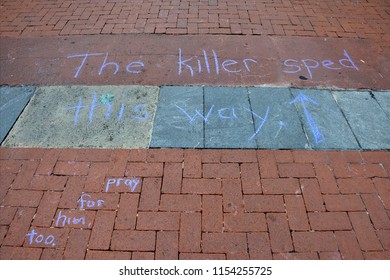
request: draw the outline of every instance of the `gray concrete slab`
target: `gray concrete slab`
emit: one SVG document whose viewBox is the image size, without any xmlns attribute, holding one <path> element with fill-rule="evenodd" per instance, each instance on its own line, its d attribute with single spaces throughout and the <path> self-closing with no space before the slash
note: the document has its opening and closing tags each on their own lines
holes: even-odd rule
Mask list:
<svg viewBox="0 0 390 280">
<path fill-rule="evenodd" d="M 375 98 L 383 110 L 387 115 L 390 119 L 390 91 L 372 91 L 372 94 L 373 92 Z"/>
<path fill-rule="evenodd" d="M 251 112 L 247 88 L 239 87 L 205 87 L 204 91 L 205 145 L 206 148 L 256 148 L 257 146 L 254 137 L 255 133 L 253 117 Z"/>
<path fill-rule="evenodd" d="M 333 95 L 346 117 L 355 135 L 363 149 L 390 149 L 390 120 L 389 118 L 379 105 L 376 99 L 368 92 L 360 91 L 361 92 L 353 91 L 334 91 Z"/>
<path fill-rule="evenodd" d="M 145 148 L 149 146 L 153 122 L 158 100 L 158 87 L 122 86 L 79 87 L 74 86 L 70 87 L 40 87 L 4 142 L 4 146 L 47 147 L 80 147 Z"/>
<path fill-rule="evenodd" d="M 153 128 L 151 147 L 203 148 L 204 146 L 204 124 L 202 116 L 203 114 L 203 87 L 162 87 L 160 91 L 159 100 Z"/>
<path fill-rule="evenodd" d="M 35 90 L 35 87 L 30 86 L 22 87 L 12 87 L 4 86 L 0 88 L 0 143 L 2 142 L 29 101 Z"/>
<path fill-rule="evenodd" d="M 360 149 L 359 145 L 347 122 L 334 99 L 330 91 L 326 90 L 302 89 L 291 89 L 294 99 L 290 101 L 291 105 L 295 105 L 297 109 L 309 140 L 310 146 L 314 149 Z"/>
<path fill-rule="evenodd" d="M 248 88 L 251 105 L 254 117 L 256 132 L 256 140 L 258 148 L 265 149 L 305 149 L 309 147 L 308 142 L 296 109 L 288 103 L 293 99 L 293 98 L 288 88 L 265 88 L 263 87 L 257 88 L 252 87 Z"/>
</svg>

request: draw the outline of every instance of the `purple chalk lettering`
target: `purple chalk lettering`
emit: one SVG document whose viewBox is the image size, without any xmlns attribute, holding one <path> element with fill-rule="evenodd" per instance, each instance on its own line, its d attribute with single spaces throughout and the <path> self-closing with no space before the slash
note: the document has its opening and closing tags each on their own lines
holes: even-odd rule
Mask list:
<svg viewBox="0 0 390 280">
<path fill-rule="evenodd" d="M 222 108 L 218 110 L 218 114 L 221 119 L 228 119 L 237 118 L 237 116 L 235 112 L 235 108 Z M 230 111 L 230 114 L 224 115 L 226 114 L 222 114 L 226 111 Z"/>
<path fill-rule="evenodd" d="M 111 178 L 110 180 L 109 178 L 106 184 L 106 187 L 105 192 L 109 192 L 108 191 L 110 187 L 110 185 L 114 184 L 116 181 L 116 179 Z"/>
<path fill-rule="evenodd" d="M 322 62 L 322 66 L 328 69 L 333 70 L 339 70 L 343 68 L 339 68 L 331 67 L 329 66 L 334 64 L 334 62 L 333 61 L 327 60 L 323 60 Z"/>
<path fill-rule="evenodd" d="M 139 120 L 139 121 L 143 121 L 148 119 L 150 118 L 150 114 L 146 111 L 145 111 L 141 109 L 147 105 L 145 104 L 138 104 L 133 110 L 134 112 L 144 116 L 142 116 L 132 115 L 133 118 Z"/>
<path fill-rule="evenodd" d="M 65 109 L 68 111 L 74 109 L 75 109 L 74 121 L 74 125 L 76 125 L 78 121 L 79 113 L 81 108 L 85 108 L 88 106 L 83 106 L 82 99 L 81 97 L 80 97 L 78 105 L 74 107 L 69 107 Z"/>
<path fill-rule="evenodd" d="M 314 69 L 318 67 L 319 65 L 318 61 L 317 61 L 313 59 L 303 59 L 302 62 L 307 70 L 311 80 L 312 78 L 312 74 L 311 69 Z M 312 62 L 315 63 L 311 65 L 309 64 L 308 63 L 308 62 Z"/>
<path fill-rule="evenodd" d="M 228 69 L 227 67 L 231 65 L 235 65 L 239 63 L 238 62 L 234 60 L 226 60 L 222 62 L 222 67 L 226 72 L 233 73 L 238 73 L 242 71 L 242 69 L 232 70 L 234 69 Z"/>
<path fill-rule="evenodd" d="M 216 74 L 219 75 L 219 62 L 218 57 L 215 51 L 216 50 L 212 50 L 213 55 L 214 59 L 215 66 L 216 70 Z"/>
<path fill-rule="evenodd" d="M 119 69 L 120 68 L 118 63 L 114 62 L 107 62 L 108 54 L 109 53 L 105 53 L 105 58 L 103 64 L 102 64 L 100 69 L 99 71 L 99 75 L 101 75 L 103 71 L 106 67 L 110 65 L 111 67 L 111 65 L 115 66 L 114 76 L 115 75 L 118 73 Z"/>
<path fill-rule="evenodd" d="M 102 53 L 95 53 L 89 54 L 88 52 L 84 54 L 78 54 L 69 56 L 66 58 L 70 58 L 83 57 L 83 58 L 80 65 L 79 66 L 75 74 L 74 78 L 77 78 L 79 75 L 88 57 L 97 56 L 105 55 Z"/>
<path fill-rule="evenodd" d="M 212 105 L 206 116 L 205 116 L 196 109 L 195 110 L 196 114 L 192 117 L 182 108 L 176 104 L 174 105 L 184 114 L 189 118 L 191 124 L 192 123 L 195 121 L 196 117 L 196 116 L 200 116 L 203 120 L 206 124 L 208 120 L 208 119 L 212 112 L 214 108 L 214 105 Z"/>
<path fill-rule="evenodd" d="M 259 126 L 256 130 L 254 134 L 250 137 L 249 137 L 248 141 L 252 141 L 257 135 L 258 134 L 265 123 L 268 117 L 269 113 L 269 106 L 267 106 L 267 108 L 265 116 L 263 117 L 260 116 L 253 111 L 249 109 L 245 109 L 250 112 L 251 112 L 254 117 L 256 117 L 261 120 L 261 122 Z"/>
<path fill-rule="evenodd" d="M 343 53 L 346 58 L 340 59 L 339 62 L 341 65 L 347 68 L 353 68 L 357 70 L 358 72 L 359 70 L 359 69 L 351 58 L 348 54 L 346 50 L 344 48 L 344 53 Z M 346 63 L 348 64 L 345 64 Z"/>
<path fill-rule="evenodd" d="M 27 237 L 29 237 L 29 244 L 32 244 L 34 239 L 34 236 L 37 235 L 37 234 L 33 228 L 31 232 L 31 233 L 26 234 Z"/>
<path fill-rule="evenodd" d="M 243 59 L 243 64 L 244 62 L 245 67 L 249 73 L 250 71 L 251 73 L 251 71 L 247 62 L 249 62 L 256 63 L 257 65 L 257 61 L 256 60 L 247 58 L 248 59 Z"/>
<path fill-rule="evenodd" d="M 285 60 L 283 64 L 287 67 L 293 67 L 297 69 L 295 70 L 283 70 L 283 72 L 291 74 L 294 73 L 296 73 L 302 70 L 300 66 L 296 65 L 290 64 L 290 62 L 297 63 L 298 63 L 298 61 L 294 59 L 288 59 L 286 60 Z"/>
<path fill-rule="evenodd" d="M 194 57 L 188 58 L 190 59 L 183 60 L 182 55 L 182 51 L 180 47 L 179 50 L 179 57 L 178 66 L 179 64 L 178 71 L 178 75 L 182 75 L 181 74 L 183 70 L 183 67 L 187 68 L 190 72 L 192 77 L 194 74 L 193 68 L 189 65 L 187 63 L 191 61 Z"/>
<path fill-rule="evenodd" d="M 132 68 L 142 68 L 144 67 L 144 63 L 140 61 L 136 61 L 129 63 L 126 67 L 126 71 L 129 73 L 134 74 L 138 74 L 142 73 L 142 70 L 135 70 Z"/>
</svg>

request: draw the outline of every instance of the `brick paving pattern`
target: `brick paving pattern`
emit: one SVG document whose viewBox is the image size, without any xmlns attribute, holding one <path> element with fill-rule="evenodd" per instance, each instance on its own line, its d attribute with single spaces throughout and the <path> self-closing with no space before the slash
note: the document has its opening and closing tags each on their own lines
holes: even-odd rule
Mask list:
<svg viewBox="0 0 390 280">
<path fill-rule="evenodd" d="M 390 151 L 306 151 L 151 149 L 147 150 L 41 149 L 0 148 L 1 183 L 0 196 L 0 259 L 390 259 Z"/>
</svg>

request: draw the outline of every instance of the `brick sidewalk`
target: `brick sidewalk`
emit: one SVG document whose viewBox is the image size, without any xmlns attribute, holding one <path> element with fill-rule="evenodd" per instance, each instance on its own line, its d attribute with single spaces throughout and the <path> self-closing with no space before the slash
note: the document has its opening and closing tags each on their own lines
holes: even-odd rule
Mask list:
<svg viewBox="0 0 390 280">
<path fill-rule="evenodd" d="M 1 148 L 0 231 L 0 259 L 236 259 L 390 259 L 390 151 L 375 152 L 214 150 L 151 149 L 147 150 L 26 149 Z"/>
</svg>

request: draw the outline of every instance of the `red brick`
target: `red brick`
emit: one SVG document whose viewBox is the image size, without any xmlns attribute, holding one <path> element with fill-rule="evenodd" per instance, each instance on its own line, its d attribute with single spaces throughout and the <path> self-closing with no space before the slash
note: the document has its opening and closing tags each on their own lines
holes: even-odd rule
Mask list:
<svg viewBox="0 0 390 280">
<path fill-rule="evenodd" d="M 257 162 L 257 155 L 255 150 L 241 150 L 235 149 L 233 150 L 223 150 L 221 154 L 221 162 L 228 163 L 242 163 L 253 162 Z"/>
<path fill-rule="evenodd" d="M 293 250 L 292 242 L 286 214 L 282 213 L 266 213 L 268 227 L 270 236 L 270 240 L 272 251 L 273 253 L 280 252 L 289 252 Z"/>
<path fill-rule="evenodd" d="M 374 178 L 373 181 L 379 195 L 384 206 L 387 210 L 390 210 L 390 179 L 384 178 Z"/>
<path fill-rule="evenodd" d="M 77 154 L 76 161 L 87 162 L 95 162 L 110 161 L 112 150 L 110 149 L 84 149 L 86 148 L 78 150 Z"/>
<path fill-rule="evenodd" d="M 55 165 L 59 156 L 61 151 L 58 149 L 47 149 L 44 154 L 37 169 L 35 173 L 37 175 L 51 175 L 53 171 Z"/>
<path fill-rule="evenodd" d="M 41 255 L 40 259 L 43 260 L 62 260 L 63 258 L 63 248 L 55 249 L 48 248 L 44 248 Z"/>
<path fill-rule="evenodd" d="M 137 210 L 139 198 L 139 194 L 121 194 L 119 206 L 117 216 L 115 223 L 115 229 L 135 229 Z"/>
<path fill-rule="evenodd" d="M 119 230 L 114 230 L 112 235 L 111 246 L 111 250 L 126 251 L 154 251 L 156 242 L 156 231 L 143 231 L 123 230 L 125 231 Z M 135 259 L 134 257 L 134 252 L 132 258 Z"/>
<path fill-rule="evenodd" d="M 263 150 L 259 151 L 258 152 L 258 158 L 260 173 L 260 177 L 263 178 L 279 178 L 279 176 L 275 157 L 273 151 Z"/>
<path fill-rule="evenodd" d="M 26 160 L 37 159 L 41 159 L 43 156 L 45 152 L 45 149 L 39 148 L 17 148 L 13 150 L 12 157 L 14 159 L 22 159 Z"/>
<path fill-rule="evenodd" d="M 307 211 L 325 211 L 324 203 L 318 183 L 316 179 L 300 179 L 301 186 L 305 204 Z"/>
<path fill-rule="evenodd" d="M 129 162 L 127 166 L 126 175 L 128 177 L 134 176 L 137 177 L 137 176 L 142 177 L 162 177 L 163 175 L 163 163 L 135 163 Z"/>
<path fill-rule="evenodd" d="M 202 245 L 203 253 L 225 253 L 228 255 L 228 259 L 232 259 L 235 255 L 238 256 L 245 256 L 249 257 L 247 254 L 247 248 L 246 233 L 204 233 L 202 235 Z"/>
<path fill-rule="evenodd" d="M 312 229 L 315 230 L 325 231 L 336 230 L 351 230 L 352 228 L 351 224 L 348 217 L 347 213 L 343 212 L 315 212 L 313 213 L 308 213 L 309 221 Z"/>
<path fill-rule="evenodd" d="M 95 216 L 95 211 L 76 210 L 58 209 L 57 208 L 57 212 L 53 221 L 53 226 L 57 227 L 74 228 L 83 228 L 88 229 L 92 228 L 93 223 Z"/>
<path fill-rule="evenodd" d="M 244 207 L 246 212 L 285 212 L 283 197 L 282 195 L 244 195 Z"/>
<path fill-rule="evenodd" d="M 202 150 L 201 151 L 201 159 L 203 163 L 217 163 L 221 162 L 221 158 L 223 150 L 204 149 Z"/>
<path fill-rule="evenodd" d="M 242 212 L 243 210 L 243 199 L 240 180 L 236 179 L 226 179 L 222 181 L 223 191 L 223 206 L 224 212 Z"/>
<path fill-rule="evenodd" d="M 38 226 L 49 227 L 52 223 L 59 201 L 61 197 L 61 193 L 57 192 L 45 192 L 43 196 L 42 200 L 39 205 L 38 209 L 33 221 L 32 225 L 34 226 Z"/>
<path fill-rule="evenodd" d="M 328 151 L 327 154 L 331 164 L 333 171 L 334 174 L 336 178 L 349 178 L 352 176 L 351 175 L 349 171 L 348 164 L 343 154 L 339 151 Z"/>
<path fill-rule="evenodd" d="M 293 232 L 292 234 L 295 250 L 295 251 L 300 252 L 310 252 L 314 251 L 325 252 L 333 252 L 338 250 L 337 242 L 333 232 L 325 231 L 323 232 Z"/>
<path fill-rule="evenodd" d="M 110 245 L 111 237 L 114 226 L 115 221 L 116 213 L 115 211 L 105 211 L 99 210 L 97 212 L 93 228 L 92 229 L 91 235 L 88 246 L 89 249 L 100 249 L 105 250 L 109 249 Z"/>
<path fill-rule="evenodd" d="M 170 231 L 165 231 L 167 232 L 161 231 L 163 232 L 157 232 L 156 248 L 155 257 L 156 260 L 177 260 L 178 258 L 178 241 L 179 237 L 178 232 Z"/>
<path fill-rule="evenodd" d="M 282 178 L 278 179 L 261 179 L 261 181 L 263 189 L 263 193 L 266 194 L 300 194 L 301 190 L 298 179 L 294 178 Z"/>
<path fill-rule="evenodd" d="M 202 158 L 201 151 L 199 150 L 184 150 L 184 162 L 183 177 L 194 178 L 201 178 L 202 176 Z"/>
<path fill-rule="evenodd" d="M 348 194 L 344 195 L 338 194 L 340 195 L 324 195 L 323 197 L 326 207 L 327 211 L 360 211 L 365 210 L 365 206 L 362 201 L 360 195 L 352 194 Z"/>
<path fill-rule="evenodd" d="M 78 151 L 78 149 L 58 149 L 60 150 L 60 154 L 58 158 L 58 161 L 75 161 Z"/>
<path fill-rule="evenodd" d="M 299 150 L 293 150 L 292 153 L 294 160 L 294 162 L 301 163 L 311 163 L 324 164 L 328 163 L 328 157 L 325 151 L 319 151 Z"/>
<path fill-rule="evenodd" d="M 148 149 L 147 156 L 147 162 L 180 162 L 180 164 L 183 160 L 183 150 L 181 149 Z"/>
<path fill-rule="evenodd" d="M 37 207 L 39 204 L 41 200 L 43 193 L 42 191 L 38 191 L 18 190 L 9 190 L 7 194 L 4 199 L 3 204 L 5 206 L 12 206 L 33 207 Z"/>
<path fill-rule="evenodd" d="M 29 185 L 38 166 L 38 162 L 36 161 L 25 161 L 22 166 L 12 185 L 11 189 L 24 189 Z"/>
<path fill-rule="evenodd" d="M 131 149 L 133 150 L 129 150 L 129 154 L 128 161 L 133 162 L 145 162 L 147 157 L 147 149 Z"/>
<path fill-rule="evenodd" d="M 250 232 L 263 231 L 267 231 L 267 224 L 265 218 L 265 213 L 224 213 L 224 229 L 228 232 Z"/>
<path fill-rule="evenodd" d="M 362 250 L 366 251 L 371 250 L 382 250 L 382 247 L 377 237 L 374 229 L 370 221 L 368 214 L 364 212 L 350 212 L 349 215 L 352 225 L 359 243 Z"/>
<path fill-rule="evenodd" d="M 319 259 L 317 254 L 314 252 L 308 252 L 306 253 L 281 253 L 273 254 L 273 259 L 276 260 L 317 260 Z"/>
<path fill-rule="evenodd" d="M 84 191 L 87 192 L 97 192 L 101 191 L 105 182 L 105 179 L 108 168 L 108 163 L 102 162 L 92 162 L 91 165 L 87 179 L 84 185 Z"/>
<path fill-rule="evenodd" d="M 376 177 L 387 177 L 388 175 L 384 169 L 380 164 L 350 164 L 350 173 L 351 173 L 353 177 L 363 177 L 367 178 L 367 177 L 371 178 Z"/>
<path fill-rule="evenodd" d="M 344 157 L 348 163 L 363 163 L 364 161 L 364 160 L 360 152 L 361 151 L 342 151 Z"/>
<path fill-rule="evenodd" d="M 342 259 L 347 260 L 362 260 L 363 256 L 358 242 L 355 233 L 352 231 L 336 231 L 335 234 L 340 252 L 342 257 Z"/>
<path fill-rule="evenodd" d="M 376 229 L 390 229 L 390 219 L 381 201 L 379 196 L 376 194 L 361 194 L 362 198 L 369 214 L 371 220 L 373 224 Z"/>
<path fill-rule="evenodd" d="M 371 180 L 367 178 L 352 178 L 350 179 L 338 179 L 337 182 L 341 193 L 371 193 L 376 192 L 375 188 Z"/>
<path fill-rule="evenodd" d="M 157 211 L 159 207 L 159 203 L 161 190 L 161 179 L 155 178 L 145 178 L 144 180 L 142 189 L 141 194 L 139 206 L 139 210 L 144 210 Z"/>
<path fill-rule="evenodd" d="M 314 167 L 317 179 L 319 183 L 320 187 L 322 193 L 327 194 L 339 193 L 339 191 L 336 180 L 333 174 L 333 172 L 330 166 L 326 164 L 316 163 L 315 162 Z"/>
<path fill-rule="evenodd" d="M 130 260 L 131 258 L 131 252 L 111 251 L 110 251 L 89 250 L 88 249 L 85 259 L 88 260 Z"/>
<path fill-rule="evenodd" d="M 259 232 L 257 233 L 249 233 L 247 234 L 248 242 L 248 246 L 249 256 L 251 260 L 271 260 L 272 258 L 271 247 L 268 235 L 268 233 L 264 232 Z"/>
<path fill-rule="evenodd" d="M 315 173 L 312 164 L 304 163 L 282 163 L 278 164 L 279 173 L 280 177 L 287 177 L 304 178 L 315 177 Z"/>
<path fill-rule="evenodd" d="M 1 245 L 6 235 L 8 230 L 8 226 L 0 226 L 0 245 Z"/>
<path fill-rule="evenodd" d="M 341 260 L 341 256 L 339 252 L 319 252 L 320 261 L 321 260 Z"/>
<path fill-rule="evenodd" d="M 40 256 L 41 256 L 42 250 L 41 248 L 35 248 L 15 247 L 8 247 L 4 246 L 0 248 L 0 260 L 39 260 Z"/>
<path fill-rule="evenodd" d="M 222 163 L 216 164 L 210 163 L 212 164 L 203 164 L 203 178 L 239 178 L 240 174 L 239 165 L 234 163 Z"/>
<path fill-rule="evenodd" d="M 293 156 L 291 151 L 289 150 L 275 150 L 274 153 L 275 158 L 277 163 L 289 163 L 293 162 Z"/>
<path fill-rule="evenodd" d="M 212 195 L 204 195 L 202 203 L 202 231 L 209 232 L 218 232 L 222 231 L 223 221 L 222 196 Z"/>
<path fill-rule="evenodd" d="M 32 227 L 25 236 L 24 246 L 29 247 L 35 247 L 56 248 L 64 248 L 67 242 L 69 231 L 69 229 L 48 228 L 44 228 Z M 49 239 L 48 244 L 45 243 L 46 238 L 50 235 L 54 237 L 54 241 Z M 26 236 L 28 233 L 32 233 L 33 231 L 35 232 L 34 237 L 33 235 L 32 239 L 32 241 L 30 236 Z M 41 239 L 43 235 L 43 239 L 41 241 Z M 29 242 L 31 241 L 32 243 Z"/>
<path fill-rule="evenodd" d="M 15 149 L 11 148 L 0 147 L 0 159 L 9 159 L 11 156 L 14 150 Z"/>
<path fill-rule="evenodd" d="M 225 254 L 213 254 L 195 253 L 180 253 L 179 259 L 182 260 L 226 260 L 226 258 Z"/>
<path fill-rule="evenodd" d="M 241 176 L 241 180 L 243 192 L 245 194 L 261 194 L 262 192 L 261 184 L 260 180 L 259 167 L 257 163 L 244 163 L 240 165 Z"/>
<path fill-rule="evenodd" d="M 62 193 L 61 199 L 58 206 L 60 208 L 77 208 L 78 206 L 78 201 L 83 191 L 84 186 L 86 179 L 85 177 L 74 176 L 69 178 L 64 190 Z"/>
<path fill-rule="evenodd" d="M 21 167 L 24 162 L 25 161 L 19 160 L 15 160 L 9 159 L 11 160 L 0 160 L 0 173 L 2 176 L 6 176 L 9 174 L 7 173 L 12 173 L 17 174 L 20 170 Z"/>
<path fill-rule="evenodd" d="M 201 252 L 201 213 L 181 213 L 180 231 L 179 240 L 179 252 Z"/>
<path fill-rule="evenodd" d="M 367 260 L 390 260 L 390 251 L 380 251 L 376 252 L 364 252 L 364 258 Z"/>
<path fill-rule="evenodd" d="M 139 230 L 179 230 L 180 217 L 180 213 L 176 212 L 138 212 L 138 215 L 136 229 Z"/>
<path fill-rule="evenodd" d="M 180 193 L 181 189 L 182 177 L 183 176 L 182 163 L 172 163 L 168 162 L 164 164 L 164 174 L 162 186 L 162 192 L 165 193 Z"/>
<path fill-rule="evenodd" d="M 379 239 L 382 245 L 385 250 L 390 250 L 390 230 L 379 230 L 376 232 Z"/>
<path fill-rule="evenodd" d="M 388 151 L 364 151 L 361 153 L 366 162 L 371 163 L 383 163 L 387 161 L 388 161 L 389 153 Z"/>
<path fill-rule="evenodd" d="M 70 232 L 69 237 L 64 253 L 64 259 L 73 260 L 83 260 L 85 257 L 87 249 L 87 247 L 90 235 L 90 230 L 72 229 Z"/>
<path fill-rule="evenodd" d="M 42 190 L 59 191 L 63 191 L 68 178 L 65 176 L 35 176 L 32 178 L 31 185 L 27 188 L 34 190 Z"/>
<path fill-rule="evenodd" d="M 302 196 L 298 195 L 287 195 L 284 197 L 288 219 L 289 226 L 291 230 L 309 230 L 310 228 L 307 215 L 306 210 Z"/>
<path fill-rule="evenodd" d="M 185 194 L 186 195 L 172 194 L 163 194 L 162 196 L 161 194 L 160 207 L 160 211 L 169 211 L 176 212 L 174 211 L 183 212 L 192 212 L 201 211 L 202 206 L 201 205 L 201 196 L 199 195 Z"/>
<path fill-rule="evenodd" d="M 113 150 L 111 157 L 110 163 L 108 167 L 107 174 L 107 176 L 116 177 L 123 177 L 125 174 L 127 163 L 127 162 L 129 155 L 129 151 L 127 150 L 119 149 L 117 150 Z"/>
<path fill-rule="evenodd" d="M 18 209 L 17 207 L 0 207 L 0 225 L 9 225 L 12 221 L 13 220 Z"/>
<path fill-rule="evenodd" d="M 132 255 L 132 260 L 154 260 L 155 256 L 154 252 L 133 252 Z"/>
<path fill-rule="evenodd" d="M 53 174 L 57 175 L 61 175 L 80 176 L 87 175 L 89 170 L 90 164 L 89 162 L 84 162 L 68 161 L 66 162 L 62 161 L 58 161 L 54 169 Z"/>
<path fill-rule="evenodd" d="M 182 189 L 182 193 L 199 194 L 222 194 L 222 187 L 221 180 L 215 179 L 200 179 L 184 178 L 183 181 Z"/>
</svg>

